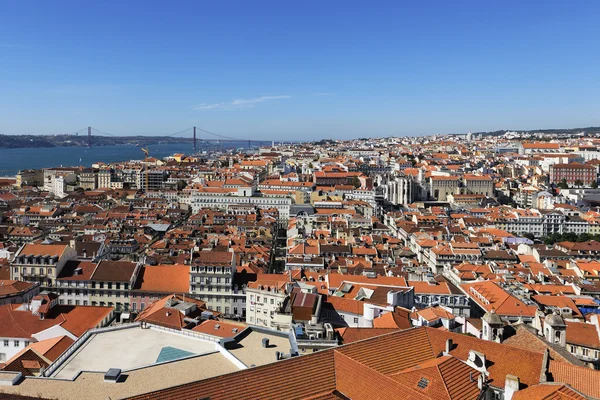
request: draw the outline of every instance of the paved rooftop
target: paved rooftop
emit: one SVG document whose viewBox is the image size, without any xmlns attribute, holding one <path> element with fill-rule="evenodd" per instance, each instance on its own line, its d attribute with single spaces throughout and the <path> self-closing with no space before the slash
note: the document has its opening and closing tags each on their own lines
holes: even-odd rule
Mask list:
<svg viewBox="0 0 600 400">
<path fill-rule="evenodd" d="M 90 337 L 86 344 L 65 362 L 62 368 L 55 373 L 51 379 L 24 378 L 17 386 L 1 386 L 0 393 L 17 394 L 27 396 L 41 396 L 54 399 L 79 400 L 83 398 L 93 400 L 119 399 L 239 371 L 236 365 L 215 348 L 214 343 L 159 330 L 134 328 L 101 333 Z M 276 362 L 275 351 L 290 353 L 289 338 L 253 330 L 230 352 L 248 367 L 252 365 L 258 366 Z M 123 370 L 123 380 L 118 383 L 108 383 L 103 381 L 104 373 L 111 368 L 119 368 Z M 186 355 L 187 352 L 201 355 L 155 365 L 158 358 L 166 360 L 178 355 Z M 266 349 L 262 347 L 262 338 L 269 338 L 270 346 Z M 81 369 L 86 371 L 76 375 Z"/>
<path fill-rule="evenodd" d="M 237 346 L 228 351 L 232 354 L 248 367 L 265 365 L 277 361 L 275 353 L 278 351 L 284 353 L 289 353 L 291 346 L 288 338 L 267 333 L 253 331 L 240 341 Z M 268 338 L 270 343 L 268 348 L 262 348 L 262 338 Z"/>
<path fill-rule="evenodd" d="M 82 372 L 75 381 L 52 379 L 38 379 L 26 378 L 19 384 L 15 386 L 0 386 L 0 393 L 15 394 L 53 399 L 70 400 L 95 400 L 118 399 L 183 384 L 238 371 L 240 371 L 234 364 L 219 353 L 213 353 L 174 362 L 161 364 L 124 373 L 124 381 L 119 383 L 107 383 L 103 381 L 104 372 Z"/>
<path fill-rule="evenodd" d="M 192 355 L 204 354 L 217 351 L 214 343 L 190 337 L 153 329 L 142 329 L 138 327 L 99 333 L 92 336 L 51 376 L 56 378 L 73 379 L 79 371 L 90 371 L 105 372 L 112 367 L 126 370 L 154 364 L 158 361 L 167 361 Z M 169 353 L 172 357 L 165 357 L 165 353 Z"/>
</svg>

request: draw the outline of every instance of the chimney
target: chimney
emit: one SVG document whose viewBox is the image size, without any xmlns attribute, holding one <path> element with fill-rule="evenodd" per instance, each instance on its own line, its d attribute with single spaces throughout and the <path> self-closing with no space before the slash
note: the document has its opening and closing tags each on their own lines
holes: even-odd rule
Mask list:
<svg viewBox="0 0 600 400">
<path fill-rule="evenodd" d="M 452 339 L 447 339 L 446 342 L 445 346 L 445 350 L 444 355 L 449 355 L 453 347 L 453 343 Z"/>
<path fill-rule="evenodd" d="M 520 381 L 518 377 L 513 375 L 507 374 L 505 380 L 505 388 L 504 399 L 507 400 L 511 400 L 515 392 L 519 390 Z"/>
</svg>

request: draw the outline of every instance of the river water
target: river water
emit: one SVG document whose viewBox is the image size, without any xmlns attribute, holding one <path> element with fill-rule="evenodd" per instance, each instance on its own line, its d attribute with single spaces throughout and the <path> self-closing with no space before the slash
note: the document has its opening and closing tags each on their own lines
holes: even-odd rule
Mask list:
<svg viewBox="0 0 600 400">
<path fill-rule="evenodd" d="M 97 161 L 106 163 L 124 161 L 135 159 L 144 159 L 144 154 L 139 146 L 100 146 L 90 148 L 76 147 L 32 148 L 6 149 L 0 148 L 0 176 L 11 176 L 16 175 L 20 169 L 37 169 L 62 166 L 90 166 Z M 190 143 L 180 143 L 178 144 L 157 144 L 148 146 L 151 157 L 161 158 L 177 153 L 192 154 L 192 147 Z M 229 143 L 227 147 L 244 147 L 244 142 L 238 143 Z"/>
</svg>

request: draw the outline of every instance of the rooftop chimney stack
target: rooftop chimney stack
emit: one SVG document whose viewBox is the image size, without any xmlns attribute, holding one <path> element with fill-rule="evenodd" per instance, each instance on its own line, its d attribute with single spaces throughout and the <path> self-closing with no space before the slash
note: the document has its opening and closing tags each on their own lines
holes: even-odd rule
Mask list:
<svg viewBox="0 0 600 400">
<path fill-rule="evenodd" d="M 453 343 L 452 339 L 447 339 L 446 342 L 445 346 L 445 350 L 444 355 L 449 355 L 453 347 Z"/>
<path fill-rule="evenodd" d="M 511 400 L 515 392 L 519 390 L 520 381 L 518 377 L 513 375 L 507 374 L 505 380 L 505 394 L 504 399 L 507 400 Z"/>
</svg>

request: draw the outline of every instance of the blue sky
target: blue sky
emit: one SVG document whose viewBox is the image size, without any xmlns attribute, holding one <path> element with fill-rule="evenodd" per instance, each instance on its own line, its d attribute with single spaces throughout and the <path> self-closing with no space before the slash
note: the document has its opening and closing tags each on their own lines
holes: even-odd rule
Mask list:
<svg viewBox="0 0 600 400">
<path fill-rule="evenodd" d="M 144 1 L 0 1 L 0 133 L 36 133 L 45 134 L 73 132 L 89 125 L 113 134 L 168 134 L 193 126 L 239 138 L 298 140 L 465 132 L 502 129 L 527 129 L 600 125 L 600 62 L 598 23 L 600 2 L 530 1 L 424 1 L 420 2 L 382 1 L 186 1 L 170 2 Z"/>
</svg>

